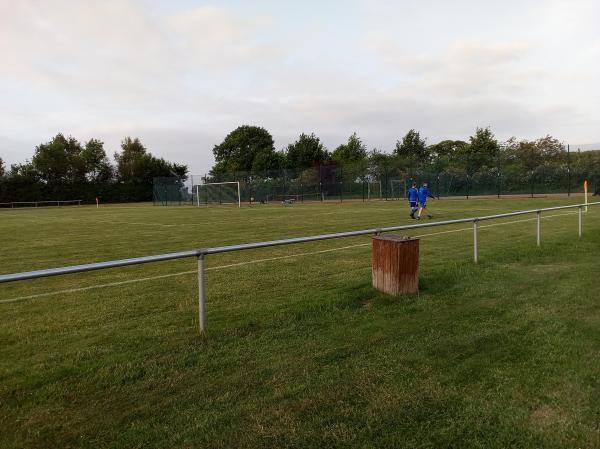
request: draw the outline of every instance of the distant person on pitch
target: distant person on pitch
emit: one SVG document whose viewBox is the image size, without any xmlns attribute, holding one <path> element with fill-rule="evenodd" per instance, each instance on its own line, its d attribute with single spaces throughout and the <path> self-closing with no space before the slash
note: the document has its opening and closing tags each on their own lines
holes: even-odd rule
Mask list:
<svg viewBox="0 0 600 449">
<path fill-rule="evenodd" d="M 418 211 L 419 193 L 417 187 L 417 183 L 413 181 L 412 187 L 408 189 L 407 195 L 409 203 L 410 213 L 410 217 L 415 220 L 415 213 Z"/>
<path fill-rule="evenodd" d="M 429 198 L 436 199 L 432 194 L 428 188 L 428 183 L 425 181 L 418 191 L 418 197 L 420 206 L 417 217 L 417 221 L 421 219 L 421 215 L 424 210 L 430 220 L 432 217 L 427 208 L 427 199 Z"/>
</svg>

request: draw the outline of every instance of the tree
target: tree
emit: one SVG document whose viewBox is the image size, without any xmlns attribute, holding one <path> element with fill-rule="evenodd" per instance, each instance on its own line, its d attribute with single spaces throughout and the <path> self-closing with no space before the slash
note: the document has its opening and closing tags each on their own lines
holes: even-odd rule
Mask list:
<svg viewBox="0 0 600 449">
<path fill-rule="evenodd" d="M 368 157 L 369 162 L 370 162 L 377 165 L 384 165 L 389 162 L 392 158 L 393 157 L 389 154 L 381 151 L 376 148 L 373 149 L 373 150 L 369 152 Z"/>
<path fill-rule="evenodd" d="M 321 163 L 327 161 L 329 157 L 328 151 L 321 142 L 319 138 L 313 133 L 309 135 L 302 133 L 294 143 L 288 145 L 285 157 L 286 157 L 286 166 L 291 169 L 305 169 Z"/>
<path fill-rule="evenodd" d="M 263 173 L 266 171 L 280 169 L 282 166 L 283 168 L 285 156 L 283 152 L 274 152 L 261 152 L 257 153 L 254 159 L 252 167 L 252 172 L 257 173 Z"/>
<path fill-rule="evenodd" d="M 5 174 L 5 168 L 4 163 L 1 157 L 0 159 L 0 177 L 3 177 Z"/>
<path fill-rule="evenodd" d="M 428 147 L 428 151 L 431 156 L 434 160 L 441 158 L 451 158 L 457 154 L 462 151 L 468 146 L 467 142 L 460 140 L 445 140 L 434 144 L 433 144 Z"/>
<path fill-rule="evenodd" d="M 124 182 L 129 181 L 133 181 L 137 175 L 141 173 L 141 166 L 148 162 L 148 155 L 145 147 L 137 137 L 134 139 L 128 136 L 121 143 L 122 154 L 116 153 L 115 152 L 114 157 L 117 163 L 117 175 L 120 181 Z"/>
<path fill-rule="evenodd" d="M 407 132 L 407 133 L 402 139 L 402 141 L 397 141 L 394 151 L 394 154 L 398 157 L 412 161 L 423 163 L 429 162 L 430 157 L 426 145 L 426 140 L 421 138 L 419 132 L 412 129 Z"/>
<path fill-rule="evenodd" d="M 337 147 L 332 154 L 332 159 L 338 161 L 347 162 L 351 162 L 364 160 L 367 156 L 367 151 L 366 144 L 365 146 L 355 132 L 348 138 L 348 142 Z"/>
<path fill-rule="evenodd" d="M 600 151 L 596 150 L 590 152 L 590 169 L 592 173 L 590 179 L 591 184 L 592 182 L 592 188 L 595 196 L 600 194 Z"/>
<path fill-rule="evenodd" d="M 543 165 L 557 165 L 563 163 L 566 158 L 566 152 L 561 142 L 548 135 L 533 141 L 524 140 L 518 141 L 513 137 L 506 142 L 506 150 L 509 160 L 519 165 L 529 172 L 533 171 Z"/>
<path fill-rule="evenodd" d="M 187 179 L 187 174 L 188 170 L 187 166 L 168 162 L 161 158 L 155 158 L 151 153 L 147 152 L 145 147 L 138 138 L 126 137 L 121 143 L 122 153 L 115 153 L 115 159 L 117 162 L 117 177 L 122 183 L 138 184 L 146 186 L 151 186 L 155 177 L 177 177 L 183 180 Z"/>
<path fill-rule="evenodd" d="M 10 170 L 8 174 L 8 178 L 18 178 L 27 179 L 35 183 L 38 179 L 38 174 L 34 168 L 32 162 L 26 162 L 22 164 L 12 164 Z"/>
<path fill-rule="evenodd" d="M 551 163 L 559 163 L 565 161 L 566 157 L 566 152 L 562 143 L 557 139 L 549 135 L 545 135 L 547 136 L 540 138 L 535 141 L 535 144 L 542 156 L 546 164 Z"/>
<path fill-rule="evenodd" d="M 85 165 L 81 156 L 82 150 L 81 144 L 74 138 L 70 136 L 66 137 L 61 132 L 48 142 L 37 146 L 32 161 L 33 168 L 43 182 L 50 184 L 57 184 L 81 182 L 85 182 Z"/>
<path fill-rule="evenodd" d="M 463 154 L 466 158 L 467 171 L 471 174 L 475 172 L 483 166 L 493 166 L 500 152 L 500 146 L 493 133 L 489 127 L 483 128 L 477 127 L 474 135 L 469 137 L 469 145 L 463 149 Z"/>
<path fill-rule="evenodd" d="M 269 170 L 279 168 L 281 161 L 281 156 L 276 153 L 272 136 L 267 130 L 261 127 L 244 125 L 237 128 L 228 134 L 220 144 L 214 146 L 213 151 L 216 163 L 211 170 L 211 175 L 233 171 Z"/>
<path fill-rule="evenodd" d="M 506 141 L 506 150 L 509 161 L 516 163 L 528 173 L 532 172 L 542 163 L 542 155 L 538 147 L 536 146 L 534 141 L 530 141 L 524 140 L 518 141 L 513 137 Z"/>
<path fill-rule="evenodd" d="M 104 143 L 97 139 L 91 139 L 86 143 L 81 155 L 85 168 L 86 178 L 92 182 L 109 182 L 113 177 L 113 169 L 107 157 L 104 147 Z"/>
<path fill-rule="evenodd" d="M 451 166 L 454 161 L 460 154 L 464 154 L 468 146 L 467 142 L 459 140 L 445 140 L 429 146 L 428 145 L 427 150 L 432 163 L 432 169 L 438 173 L 444 171 L 447 167 Z"/>
</svg>

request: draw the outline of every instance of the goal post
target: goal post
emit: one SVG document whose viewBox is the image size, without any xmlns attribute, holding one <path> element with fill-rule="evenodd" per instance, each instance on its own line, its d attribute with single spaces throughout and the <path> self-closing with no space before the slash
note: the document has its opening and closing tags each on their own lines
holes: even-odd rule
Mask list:
<svg viewBox="0 0 600 449">
<path fill-rule="evenodd" d="M 381 200 L 383 198 L 381 181 L 369 181 L 367 184 L 367 200 L 375 199 L 379 199 Z"/>
<path fill-rule="evenodd" d="M 231 182 L 215 182 L 200 184 L 196 185 L 196 200 L 197 206 L 201 206 L 203 203 L 207 205 L 210 203 L 225 204 L 236 204 L 241 209 L 241 200 L 240 181 L 233 181 Z M 202 201 L 202 193 L 204 193 L 204 201 Z"/>
<path fill-rule="evenodd" d="M 397 200 L 401 200 L 406 198 L 406 179 L 392 179 L 390 181 L 391 195 L 392 199 Z"/>
</svg>

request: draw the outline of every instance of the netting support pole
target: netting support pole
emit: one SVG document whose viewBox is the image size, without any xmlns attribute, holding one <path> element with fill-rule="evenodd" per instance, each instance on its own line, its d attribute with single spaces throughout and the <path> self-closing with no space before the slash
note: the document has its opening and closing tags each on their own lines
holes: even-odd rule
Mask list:
<svg viewBox="0 0 600 449">
<path fill-rule="evenodd" d="M 319 185 L 320 197 L 321 195 L 320 201 L 323 202 L 324 200 L 323 187 L 322 178 L 322 174 L 321 165 L 319 165 Z"/>
<path fill-rule="evenodd" d="M 340 202 L 343 202 L 343 165 L 340 165 Z"/>
<path fill-rule="evenodd" d="M 474 259 L 474 263 L 478 264 L 478 247 L 477 224 L 477 220 L 473 220 L 473 238 L 474 250 L 473 255 Z"/>
<path fill-rule="evenodd" d="M 541 211 L 537 211 L 537 246 L 540 247 L 541 245 Z"/>
<path fill-rule="evenodd" d="M 205 308 L 205 278 L 204 259 L 204 255 L 202 254 L 197 257 L 198 267 L 198 277 L 199 299 L 199 330 L 200 334 L 205 334 L 205 315 L 206 317 Z"/>
<path fill-rule="evenodd" d="M 578 237 L 581 238 L 582 236 L 582 209 L 581 205 L 578 209 Z"/>
</svg>

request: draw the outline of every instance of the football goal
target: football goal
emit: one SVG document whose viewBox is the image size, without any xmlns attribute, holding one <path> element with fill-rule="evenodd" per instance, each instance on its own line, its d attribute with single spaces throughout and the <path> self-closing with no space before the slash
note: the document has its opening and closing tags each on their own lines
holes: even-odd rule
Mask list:
<svg viewBox="0 0 600 449">
<path fill-rule="evenodd" d="M 222 182 L 208 183 L 196 185 L 196 200 L 197 206 L 212 204 L 233 204 L 241 207 L 240 183 L 236 181 L 237 182 Z"/>
<path fill-rule="evenodd" d="M 390 182 L 390 193 L 391 199 L 396 200 L 400 200 L 406 198 L 406 180 L 402 179 L 391 179 Z"/>
<path fill-rule="evenodd" d="M 381 200 L 383 198 L 381 181 L 369 181 L 367 184 L 368 188 L 367 193 L 367 199 L 370 200 L 375 199 L 379 199 Z"/>
</svg>

